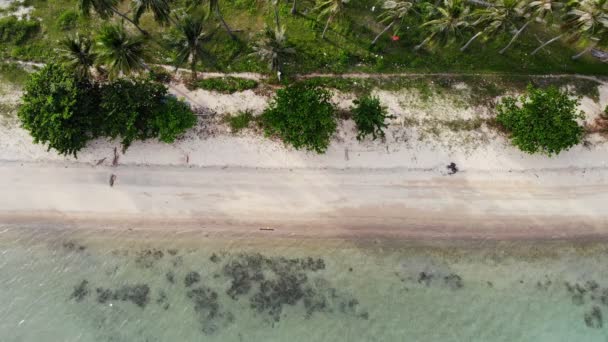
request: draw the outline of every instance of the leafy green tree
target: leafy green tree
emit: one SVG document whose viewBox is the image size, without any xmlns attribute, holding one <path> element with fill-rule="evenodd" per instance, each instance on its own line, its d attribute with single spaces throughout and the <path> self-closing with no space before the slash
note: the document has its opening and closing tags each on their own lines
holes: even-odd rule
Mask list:
<svg viewBox="0 0 608 342">
<path fill-rule="evenodd" d="M 259 40 L 253 48 L 254 52 L 251 53 L 267 63 L 271 72 L 277 72 L 280 81 L 283 70 L 282 66 L 284 63 L 290 56 L 295 54 L 295 49 L 289 46 L 284 28 L 280 27 L 273 30 L 268 27 L 265 27 L 262 39 Z"/>
<path fill-rule="evenodd" d="M 337 127 L 334 106 L 331 102 L 331 94 L 327 90 L 300 83 L 296 83 L 283 89 L 278 90 L 276 95 L 261 117 L 262 123 L 266 136 L 281 138 L 284 142 L 298 149 L 302 148 L 319 153 L 324 153 L 329 145 L 331 136 L 335 133 Z"/>
<path fill-rule="evenodd" d="M 186 14 L 178 18 L 175 33 L 170 42 L 171 47 L 176 51 L 175 62 L 175 66 L 178 67 L 188 62 L 190 65 L 192 81 L 196 81 L 197 77 L 196 64 L 204 59 L 207 54 L 203 47 L 205 42 L 209 37 L 204 30 L 203 16 L 195 16 L 190 14 Z"/>
<path fill-rule="evenodd" d="M 36 143 L 48 144 L 48 149 L 54 149 L 60 154 L 77 156 L 77 152 L 85 146 L 88 141 L 96 136 L 97 126 L 97 119 L 93 113 L 98 113 L 98 103 L 97 88 L 86 80 L 78 77 L 70 70 L 61 65 L 50 63 L 32 75 L 25 86 L 25 91 L 18 112 L 18 116 L 24 129 L 28 130 Z"/>
<path fill-rule="evenodd" d="M 140 31 L 143 35 L 148 36 L 148 32 L 142 29 L 135 21 L 131 19 L 125 14 L 121 12 L 117 9 L 117 5 L 119 4 L 119 0 L 78 0 L 78 6 L 81 12 L 85 16 L 89 16 L 92 10 L 102 19 L 107 19 L 111 17 L 115 14 L 132 24 L 136 29 Z"/>
<path fill-rule="evenodd" d="M 327 17 L 327 21 L 322 34 L 322 39 L 325 39 L 326 33 L 328 29 L 331 22 L 338 16 L 342 15 L 349 0 L 320 0 L 316 8 L 317 11 L 319 11 L 319 17 Z"/>
<path fill-rule="evenodd" d="M 66 37 L 60 41 L 58 51 L 60 56 L 60 60 L 76 72 L 79 77 L 88 78 L 91 76 L 91 68 L 93 68 L 95 64 L 97 55 L 92 49 L 93 45 L 91 40 L 87 37 L 82 36 L 79 34 Z"/>
<path fill-rule="evenodd" d="M 101 29 L 97 39 L 98 61 L 108 69 L 110 78 L 115 78 L 120 75 L 129 75 L 147 68 L 144 63 L 145 52 L 144 39 L 140 36 L 133 36 L 128 33 L 122 25 L 104 25 Z"/>
<path fill-rule="evenodd" d="M 153 112 L 150 121 L 150 125 L 153 132 L 152 135 L 156 137 L 161 141 L 167 143 L 172 143 L 187 130 L 193 127 L 196 123 L 196 117 L 192 112 L 190 108 L 186 103 L 171 96 L 166 96 L 161 105 L 156 108 Z"/>
<path fill-rule="evenodd" d="M 529 153 L 543 153 L 551 156 L 569 148 L 579 143 L 583 137 L 584 131 L 576 120 L 584 117 L 583 113 L 577 110 L 578 99 L 572 98 L 570 92 L 563 92 L 552 86 L 545 89 L 536 88 L 530 85 L 526 94 L 519 98 L 507 97 L 497 107 L 497 122 L 510 132 L 512 143 L 523 151 Z"/>
<path fill-rule="evenodd" d="M 401 28 L 404 21 L 411 12 L 414 5 L 412 1 L 402 1 L 386 0 L 382 5 L 383 13 L 380 14 L 379 18 L 381 23 L 386 25 L 384 29 L 375 37 L 371 44 L 375 45 L 379 38 L 389 30 L 392 28 L 396 35 L 398 34 Z"/>
<path fill-rule="evenodd" d="M 422 24 L 421 27 L 429 30 L 430 32 L 428 36 L 418 45 L 414 48 L 417 50 L 429 43 L 436 40 L 442 40 L 446 43 L 461 35 L 462 31 L 469 27 L 469 21 L 470 9 L 466 4 L 464 0 L 443 0 L 443 5 L 436 8 L 437 13 L 437 17 Z"/>
<path fill-rule="evenodd" d="M 354 105 L 351 109 L 358 132 L 357 137 L 358 140 L 363 140 L 368 135 L 372 135 L 373 140 L 379 137 L 383 139 L 385 135 L 383 129 L 389 125 L 384 122 L 388 118 L 392 118 L 388 114 L 387 108 L 382 106 L 378 97 L 364 96 L 366 97 L 353 101 Z"/>
</svg>

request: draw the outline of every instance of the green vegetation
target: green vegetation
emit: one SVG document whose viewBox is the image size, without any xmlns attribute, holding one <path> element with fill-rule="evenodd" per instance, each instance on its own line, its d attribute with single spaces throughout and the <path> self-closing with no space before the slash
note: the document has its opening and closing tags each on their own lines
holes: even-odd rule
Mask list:
<svg viewBox="0 0 608 342">
<path fill-rule="evenodd" d="M 56 21 L 56 25 L 60 30 L 67 31 L 71 30 L 76 28 L 78 23 L 79 15 L 76 11 L 72 10 L 66 10 L 60 14 Z"/>
<path fill-rule="evenodd" d="M 383 129 L 389 126 L 384 122 L 389 117 L 386 107 L 381 105 L 379 98 L 375 97 L 366 96 L 354 101 L 355 106 L 351 108 L 352 114 L 358 130 L 357 139 L 362 140 L 368 135 L 372 135 L 372 139 L 374 140 L 379 137 L 384 138 L 384 133 Z"/>
<path fill-rule="evenodd" d="M 15 63 L 0 63 L 0 81 L 6 82 L 17 85 L 22 85 L 26 82 L 29 77 L 29 73 L 22 68 L 19 64 Z"/>
<path fill-rule="evenodd" d="M 529 86 L 528 93 L 518 99 L 510 97 L 504 99 L 497 109 L 498 113 L 496 120 L 501 125 L 510 133 L 513 144 L 525 152 L 532 153 L 540 152 L 551 156 L 566 150 L 580 142 L 584 133 L 583 127 L 578 124 L 576 119 L 582 119 L 585 115 L 575 109 L 580 101 L 571 98 L 570 92 L 562 92 L 556 87 L 550 87 L 542 89 Z"/>
<path fill-rule="evenodd" d="M 18 115 L 23 127 L 29 131 L 36 143 L 48 144 L 48 149 L 55 149 L 59 154 L 77 156 L 77 152 L 86 146 L 87 142 L 96 137 L 121 138 L 125 151 L 133 141 L 155 138 L 168 143 L 172 142 L 186 130 L 195 124 L 196 118 L 186 104 L 167 95 L 167 90 L 163 85 L 140 79 L 131 80 L 122 79 L 109 83 L 97 84 L 79 76 L 67 67 L 49 63 L 41 71 L 34 73 L 26 85 Z"/>
<path fill-rule="evenodd" d="M 271 137 L 275 136 L 280 138 L 286 143 L 298 149 L 302 148 L 319 153 L 324 153 L 330 143 L 330 139 L 337 127 L 334 105 L 330 102 L 331 94 L 327 90 L 303 84 L 294 84 L 278 91 L 275 97 L 262 115 L 261 119 L 266 136 Z"/>
<path fill-rule="evenodd" d="M 237 115 L 231 115 L 224 118 L 225 122 L 230 126 L 231 132 L 235 134 L 246 128 L 250 126 L 251 122 L 255 120 L 252 112 L 248 110 L 239 112 Z"/>
<path fill-rule="evenodd" d="M 232 77 L 213 77 L 199 80 L 189 84 L 189 88 L 198 88 L 215 91 L 223 93 L 230 94 L 256 88 L 258 86 L 258 82 L 254 80 L 244 78 Z"/>
<path fill-rule="evenodd" d="M 20 20 L 14 16 L 7 16 L 9 17 L 0 18 L 0 43 L 9 44 L 21 45 L 34 36 L 40 31 L 40 25 L 38 21 L 34 20 Z"/>
</svg>

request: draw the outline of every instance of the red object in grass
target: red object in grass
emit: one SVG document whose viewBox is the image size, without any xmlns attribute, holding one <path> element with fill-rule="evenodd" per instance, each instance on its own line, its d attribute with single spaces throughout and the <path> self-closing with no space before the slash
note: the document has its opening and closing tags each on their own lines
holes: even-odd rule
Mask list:
<svg viewBox="0 0 608 342">
<path fill-rule="evenodd" d="M 395 35 L 393 36 L 392 37 L 392 41 L 397 41 L 401 38 L 400 37 Z"/>
</svg>

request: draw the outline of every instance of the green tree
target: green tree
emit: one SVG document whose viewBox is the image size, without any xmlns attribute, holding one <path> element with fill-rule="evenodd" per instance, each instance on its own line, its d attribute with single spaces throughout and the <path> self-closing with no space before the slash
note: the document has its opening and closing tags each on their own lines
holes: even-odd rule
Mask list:
<svg viewBox="0 0 608 342">
<path fill-rule="evenodd" d="M 136 28 L 143 34 L 147 37 L 149 35 L 147 31 L 143 30 L 135 21 L 131 19 L 125 14 L 121 12 L 116 8 L 119 2 L 118 0 L 78 0 L 78 6 L 82 14 L 86 16 L 90 15 L 91 11 L 93 11 L 102 19 L 107 19 L 111 17 L 115 14 L 132 24 Z"/>
<path fill-rule="evenodd" d="M 401 28 L 404 21 L 412 10 L 413 2 L 408 0 L 406 1 L 402 1 L 386 0 L 382 5 L 383 12 L 379 15 L 380 23 L 381 23 L 386 25 L 384 29 L 375 37 L 371 44 L 375 45 L 379 38 L 389 30 L 392 28 L 396 35 L 398 34 Z"/>
<path fill-rule="evenodd" d="M 98 102 L 97 89 L 85 79 L 77 77 L 72 71 L 61 65 L 50 63 L 32 75 L 26 84 L 18 114 L 22 127 L 28 131 L 36 143 L 48 144 L 48 149 L 54 149 L 60 154 L 77 156 L 77 152 L 83 148 L 89 140 L 95 137 L 98 124 L 96 116 L 91 113 L 98 113 Z"/>
<path fill-rule="evenodd" d="M 253 48 L 254 52 L 252 53 L 263 61 L 268 63 L 269 68 L 271 72 L 277 72 L 280 81 L 283 70 L 282 66 L 285 60 L 295 53 L 295 49 L 289 46 L 284 28 L 280 28 L 272 29 L 268 27 L 265 27 L 262 38 L 256 44 Z"/>
<path fill-rule="evenodd" d="M 321 18 L 326 17 L 327 19 L 322 35 L 322 39 L 325 39 L 326 33 L 328 29 L 331 22 L 338 16 L 342 15 L 349 0 L 320 0 L 316 8 L 317 11 L 319 11 L 319 17 Z"/>
<path fill-rule="evenodd" d="M 353 101 L 354 105 L 351 109 L 358 132 L 357 137 L 358 140 L 363 140 L 368 135 L 372 135 L 373 140 L 379 137 L 383 139 L 385 135 L 383 129 L 389 125 L 384 122 L 388 118 L 392 118 L 388 114 L 387 108 L 382 106 L 378 97 L 364 96 L 366 97 Z"/>
<path fill-rule="evenodd" d="M 334 106 L 331 102 L 331 95 L 327 90 L 300 83 L 296 83 L 283 89 L 278 90 L 276 95 L 261 117 L 262 123 L 266 136 L 281 138 L 284 142 L 298 149 L 302 148 L 319 153 L 324 153 L 329 145 L 331 136 L 335 133 L 337 127 Z"/>
<path fill-rule="evenodd" d="M 145 53 L 144 44 L 144 39 L 140 36 L 133 36 L 128 33 L 122 25 L 104 25 L 101 29 L 96 41 L 98 50 L 98 61 L 108 69 L 110 78 L 115 78 L 120 75 L 129 75 L 147 68 L 144 62 Z"/>
<path fill-rule="evenodd" d="M 175 66 L 178 67 L 188 62 L 190 65 L 192 81 L 197 80 L 197 75 L 196 66 L 198 62 L 204 59 L 207 54 L 203 47 L 205 40 L 209 37 L 204 31 L 204 20 L 202 16 L 195 16 L 190 14 L 186 14 L 178 18 L 176 29 L 176 34 L 171 40 L 170 44 L 176 52 L 175 62 Z"/>
<path fill-rule="evenodd" d="M 429 30 L 430 32 L 428 36 L 418 45 L 414 48 L 417 50 L 434 40 L 442 40 L 447 43 L 461 34 L 463 30 L 469 27 L 469 22 L 470 8 L 465 4 L 464 0 L 443 0 L 443 5 L 436 8 L 437 13 L 437 17 L 422 24 L 421 27 Z"/>
<path fill-rule="evenodd" d="M 497 107 L 497 122 L 510 132 L 512 143 L 524 152 L 531 153 L 539 152 L 551 156 L 569 148 L 579 143 L 583 137 L 584 131 L 576 120 L 584 117 L 583 112 L 576 110 L 579 103 L 578 99 L 572 98 L 569 92 L 563 92 L 552 86 L 545 89 L 535 88 L 530 85 L 526 94 L 519 98 L 507 97 Z"/>
<path fill-rule="evenodd" d="M 58 51 L 60 56 L 60 60 L 75 71 L 78 76 L 84 78 L 90 78 L 91 74 L 91 68 L 93 68 L 95 64 L 97 55 L 93 50 L 93 45 L 91 40 L 87 37 L 82 36 L 79 34 L 66 37 L 60 41 Z"/>
</svg>

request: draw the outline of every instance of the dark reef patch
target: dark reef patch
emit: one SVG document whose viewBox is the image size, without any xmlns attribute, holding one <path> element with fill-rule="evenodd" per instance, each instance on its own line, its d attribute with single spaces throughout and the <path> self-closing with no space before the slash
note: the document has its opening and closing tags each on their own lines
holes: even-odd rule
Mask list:
<svg viewBox="0 0 608 342">
<path fill-rule="evenodd" d="M 73 241 L 67 241 L 63 243 L 62 246 L 65 250 L 72 252 L 81 252 L 85 250 L 86 250 L 86 246 L 82 245 L 79 244 Z"/>
<path fill-rule="evenodd" d="M 197 272 L 191 271 L 185 276 L 184 283 L 186 287 L 189 287 L 193 285 L 194 284 L 199 282 L 201 278 L 200 274 Z"/>
<path fill-rule="evenodd" d="M 161 306 L 164 310 L 168 310 L 170 306 L 166 292 L 164 290 L 160 290 L 159 293 L 156 303 Z"/>
<path fill-rule="evenodd" d="M 74 299 L 78 302 L 82 301 L 85 297 L 89 295 L 90 292 L 88 287 L 89 283 L 87 280 L 82 280 L 79 284 L 75 286 L 73 291 L 70 297 Z"/>
<path fill-rule="evenodd" d="M 598 306 L 594 306 L 589 312 L 585 313 L 584 318 L 585 323 L 587 327 L 597 329 L 602 328 L 603 324 L 603 318 L 601 310 Z"/>
<path fill-rule="evenodd" d="M 178 250 L 176 249 L 168 249 L 167 252 L 169 255 L 174 256 L 178 254 Z"/>
<path fill-rule="evenodd" d="M 191 299 L 194 305 L 194 310 L 198 316 L 200 322 L 202 326 L 202 331 L 206 334 L 213 334 L 222 326 L 228 325 L 234 321 L 234 318 L 232 314 L 228 312 L 223 312 L 218 299 L 218 294 L 210 288 L 203 286 L 191 290 L 187 293 L 187 297 Z"/>
<path fill-rule="evenodd" d="M 158 261 L 164 257 L 164 253 L 160 250 L 156 249 L 146 249 L 137 252 L 135 260 L 136 265 L 141 268 L 151 268 Z"/>
<path fill-rule="evenodd" d="M 170 283 L 173 284 L 175 283 L 175 275 L 173 271 L 167 271 L 165 275 L 166 280 Z"/>
<path fill-rule="evenodd" d="M 126 285 L 114 290 L 101 288 L 101 287 L 96 289 L 97 293 L 97 299 L 99 303 L 104 304 L 110 300 L 129 301 L 133 303 L 142 308 L 143 308 L 147 305 L 149 301 L 149 297 L 150 289 L 148 285 L 144 284 L 139 284 L 137 285 Z"/>
</svg>

